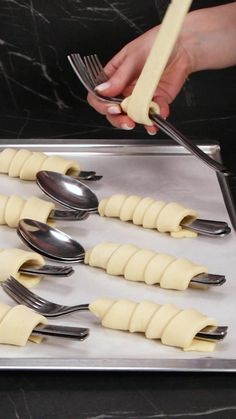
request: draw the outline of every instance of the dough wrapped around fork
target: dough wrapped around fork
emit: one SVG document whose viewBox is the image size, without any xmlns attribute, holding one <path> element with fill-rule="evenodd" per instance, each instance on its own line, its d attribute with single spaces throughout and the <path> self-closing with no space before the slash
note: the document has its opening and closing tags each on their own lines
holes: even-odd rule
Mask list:
<svg viewBox="0 0 236 419">
<path fill-rule="evenodd" d="M 80 166 L 76 161 L 68 160 L 62 157 L 58 156 L 49 156 L 44 153 L 40 152 L 33 152 L 26 149 L 19 149 L 5 148 L 0 154 L 0 173 L 5 173 L 12 177 L 19 177 L 23 180 L 35 180 L 38 172 L 42 170 L 54 171 L 60 173 L 71 175 L 78 175 L 80 172 Z"/>
<path fill-rule="evenodd" d="M 182 310 L 172 304 L 166 304 L 162 305 L 148 301 L 144 301 L 137 303 L 133 301 L 125 299 L 120 300 L 104 299 L 99 299 L 92 302 L 89 306 L 90 311 L 100 318 L 103 326 L 107 328 L 132 332 L 143 332 L 148 339 L 160 339 L 164 345 L 179 347 L 186 351 L 204 351 L 209 352 L 213 351 L 216 343 L 203 341 L 197 338 L 196 335 L 199 331 L 208 326 L 217 326 L 217 322 L 214 318 L 210 318 L 202 314 L 198 311 L 194 309 L 186 309 Z"/>
<path fill-rule="evenodd" d="M 0 195 L 0 225 L 7 225 L 13 228 L 17 227 L 20 220 L 24 218 L 28 218 L 36 220 L 41 222 L 54 224 L 52 221 L 48 222 L 48 219 L 51 211 L 55 209 L 55 204 L 51 202 L 32 196 L 26 200 L 18 196 L 14 195 L 8 196 L 4 195 Z"/>
<path fill-rule="evenodd" d="M 45 317 L 35 312 L 31 309 L 23 305 L 18 305 L 11 307 L 6 304 L 0 303 L 0 344 L 7 344 L 19 346 L 25 346 L 28 341 L 29 340 L 39 344 L 42 340 L 42 338 L 38 336 L 34 336 L 32 332 L 35 327 L 39 325 L 47 325 L 48 321 Z"/>
<path fill-rule="evenodd" d="M 198 216 L 197 212 L 189 208 L 185 208 L 181 204 L 173 202 L 169 203 L 162 201 L 158 201 L 148 197 L 144 198 L 140 196 L 134 195 L 115 194 L 110 197 L 101 200 L 98 209 L 100 216 L 113 217 L 117 217 L 124 221 L 131 221 L 133 224 L 141 226 L 145 228 L 156 229 L 160 232 L 168 232 L 173 237 L 179 238 L 186 237 L 196 237 L 197 233 L 185 229 L 181 226 L 181 222 L 186 221 L 190 223 L 195 220 Z"/>
<path fill-rule="evenodd" d="M 32 275 L 27 275 L 19 271 L 22 267 L 27 264 L 27 266 L 37 266 L 39 267 L 45 264 L 44 258 L 39 254 L 35 252 L 27 251 L 21 249 L 15 248 L 8 248 L 6 249 L 0 249 L 0 281 L 6 280 L 10 276 L 12 276 L 25 286 L 30 288 L 37 284 L 42 278 L 42 276 Z"/>
<path fill-rule="evenodd" d="M 189 285 L 192 278 L 197 275 L 208 272 L 207 267 L 196 264 L 187 259 L 183 258 L 178 259 L 171 255 L 163 253 L 158 253 L 154 251 L 143 249 L 131 244 L 120 244 L 109 242 L 104 242 L 98 244 L 86 252 L 85 257 L 85 263 L 91 266 L 104 269 L 108 274 L 115 275 L 122 275 L 128 280 L 133 281 L 144 282 L 150 285 L 159 284 L 161 288 L 180 290 L 185 290 Z"/>
</svg>

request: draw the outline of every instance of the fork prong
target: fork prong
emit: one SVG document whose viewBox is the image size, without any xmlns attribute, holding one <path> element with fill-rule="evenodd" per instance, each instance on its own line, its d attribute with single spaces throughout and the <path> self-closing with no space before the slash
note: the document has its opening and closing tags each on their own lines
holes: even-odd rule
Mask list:
<svg viewBox="0 0 236 419">
<path fill-rule="evenodd" d="M 109 80 L 109 78 L 105 72 L 103 67 L 99 59 L 97 54 L 94 54 L 92 57 L 95 67 L 96 65 L 97 73 L 97 81 L 99 81 L 99 83 L 103 83 Z"/>
<path fill-rule="evenodd" d="M 100 62 L 98 64 L 98 58 L 96 58 L 96 55 L 91 55 L 84 57 L 84 59 L 85 65 L 90 75 L 93 79 L 95 86 L 97 86 L 97 85 L 107 81 L 108 79 L 108 77 L 106 75 Z"/>
<path fill-rule="evenodd" d="M 80 55 L 78 54 L 74 54 L 73 57 L 74 63 L 77 69 L 79 69 L 79 73 L 82 73 L 83 78 L 84 78 L 92 90 L 94 89 L 95 85 L 93 81 L 93 80 L 88 72 L 84 62 Z"/>
<path fill-rule="evenodd" d="M 11 276 L 10 278 L 9 278 L 4 282 L 2 284 L 3 289 L 10 290 L 12 296 L 13 292 L 19 302 L 19 299 L 23 304 L 23 302 L 32 307 L 41 307 L 42 304 L 46 304 L 47 302 L 46 300 L 40 297 L 35 294 L 18 282 L 15 278 Z"/>
<path fill-rule="evenodd" d="M 3 283 L 1 284 L 2 288 L 6 294 L 10 296 L 13 300 L 19 304 L 22 304 L 22 298 L 20 297 L 12 291 L 12 289 L 7 286 L 9 285 L 7 285 Z"/>
<path fill-rule="evenodd" d="M 93 64 L 91 64 L 90 56 L 85 56 L 84 58 L 83 56 L 84 63 L 90 77 L 93 83 L 94 87 L 97 85 L 96 77 L 96 73 L 93 67 Z"/>
<path fill-rule="evenodd" d="M 81 82 L 84 86 L 89 92 L 93 92 L 94 88 L 94 86 L 90 78 L 82 60 L 79 54 L 72 54 L 68 56 L 69 61 L 74 71 Z"/>
</svg>

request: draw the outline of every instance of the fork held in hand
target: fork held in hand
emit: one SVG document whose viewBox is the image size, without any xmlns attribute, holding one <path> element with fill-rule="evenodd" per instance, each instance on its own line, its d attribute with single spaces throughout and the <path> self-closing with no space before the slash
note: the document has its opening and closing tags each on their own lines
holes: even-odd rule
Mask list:
<svg viewBox="0 0 236 419">
<path fill-rule="evenodd" d="M 89 92 L 104 102 L 114 102 L 120 104 L 122 103 L 123 99 L 122 97 L 108 97 L 99 95 L 95 88 L 98 84 L 103 83 L 109 80 L 97 55 L 97 54 L 87 56 L 83 58 L 77 52 L 72 54 L 68 55 L 68 59 L 73 69 L 83 85 Z M 189 152 L 193 154 L 214 170 L 228 175 L 230 172 L 223 164 L 212 158 L 181 133 L 171 124 L 159 115 L 150 112 L 149 117 L 154 123 L 156 125 L 171 138 L 178 143 L 186 148 Z"/>
<path fill-rule="evenodd" d="M 23 304 L 38 312 L 46 317 L 56 317 L 64 315 L 76 311 L 85 311 L 89 310 L 89 304 L 83 304 L 71 306 L 66 306 L 54 303 L 43 298 L 33 293 L 21 284 L 14 278 L 10 277 L 5 281 L 1 283 L 3 290 L 15 301 L 20 304 Z M 218 340 L 222 340 L 226 336 L 228 327 L 226 326 L 219 326 L 215 327 L 203 329 L 195 335 L 200 339 L 214 341 Z"/>
</svg>

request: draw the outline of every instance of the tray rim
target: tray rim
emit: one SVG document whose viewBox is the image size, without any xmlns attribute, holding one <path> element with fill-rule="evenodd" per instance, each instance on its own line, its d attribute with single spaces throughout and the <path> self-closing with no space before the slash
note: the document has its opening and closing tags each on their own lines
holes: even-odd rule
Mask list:
<svg viewBox="0 0 236 419">
<path fill-rule="evenodd" d="M 140 372 L 144 371 L 157 372 L 236 372 L 236 359 L 215 358 L 205 357 L 201 359 L 131 359 L 127 358 L 122 360 L 122 365 L 118 365 L 121 363 L 121 359 L 106 358 L 108 359 L 86 358 L 45 358 L 5 358 L 0 360 L 0 371 L 11 370 L 60 371 L 125 371 L 135 371 Z"/>
</svg>

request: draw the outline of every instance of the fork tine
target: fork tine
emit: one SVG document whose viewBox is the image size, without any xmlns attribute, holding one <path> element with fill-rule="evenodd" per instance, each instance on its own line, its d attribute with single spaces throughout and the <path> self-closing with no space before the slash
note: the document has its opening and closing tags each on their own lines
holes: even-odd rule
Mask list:
<svg viewBox="0 0 236 419">
<path fill-rule="evenodd" d="M 95 97 L 99 98 L 99 100 L 109 103 L 113 102 L 119 104 L 123 101 L 123 97 L 119 96 L 113 97 L 107 97 L 99 95 L 97 91 L 96 93 L 95 87 L 102 82 L 108 81 L 107 80 L 107 75 L 106 78 L 99 80 L 96 84 L 91 78 L 89 72 L 86 66 L 81 57 L 79 53 L 75 54 L 76 53 L 68 55 L 68 59 L 73 69 L 80 81 L 87 91 L 94 95 Z M 105 72 L 103 70 L 103 76 L 104 78 L 105 76 Z M 102 74 L 102 73 L 99 73 L 99 78 Z M 99 62 L 98 56 L 97 58 L 98 62 Z"/>
<path fill-rule="evenodd" d="M 36 296 L 36 295 L 21 284 L 13 277 L 12 276 L 9 278 L 4 282 L 2 284 L 3 289 L 5 290 L 5 288 L 11 292 L 11 296 L 14 292 L 14 294 L 19 301 L 19 298 L 21 302 L 25 302 L 28 306 L 30 303 L 30 305 L 35 307 L 39 307 L 43 304 L 46 304 L 47 302 L 46 300 L 40 297 Z"/>
<path fill-rule="evenodd" d="M 83 77 L 85 78 L 87 82 L 91 87 L 93 90 L 94 86 L 93 80 L 88 72 L 84 62 L 79 54 L 73 54 L 73 57 L 75 65 L 79 68 L 82 73 Z"/>
<path fill-rule="evenodd" d="M 5 284 L 1 284 L 2 287 L 6 294 L 10 296 L 13 300 L 19 304 L 22 304 L 22 300 L 21 297 L 17 296 L 11 289 L 12 288 L 10 288 Z"/>
<path fill-rule="evenodd" d="M 93 92 L 94 88 L 93 84 L 89 76 L 85 66 L 79 54 L 70 54 L 72 55 L 68 55 L 68 59 L 74 71 L 81 82 L 88 91 Z"/>
<path fill-rule="evenodd" d="M 96 87 L 97 85 L 107 81 L 109 79 L 108 78 L 103 69 L 102 65 L 98 59 L 99 58 L 95 55 L 91 55 L 84 57 L 85 64 L 87 69 L 93 80 L 93 81 Z"/>
<path fill-rule="evenodd" d="M 92 64 L 91 63 L 90 56 L 86 56 L 82 59 L 84 59 L 84 63 L 91 79 L 93 83 L 94 87 L 95 86 L 97 85 L 96 78 L 96 72 L 95 72 Z"/>
<path fill-rule="evenodd" d="M 104 82 L 108 81 L 109 78 L 105 72 L 101 62 L 99 59 L 97 54 L 94 54 L 93 56 L 93 60 L 95 64 L 97 69 L 98 77 L 100 83 L 104 83 Z"/>
<path fill-rule="evenodd" d="M 56 317 L 74 312 L 79 311 L 89 310 L 89 304 L 82 304 L 70 306 L 67 306 L 60 304 L 55 303 L 45 299 L 35 294 L 20 283 L 12 276 L 5 281 L 0 283 L 4 291 L 15 301 L 20 304 L 23 304 L 38 312 L 47 317 Z"/>
</svg>

